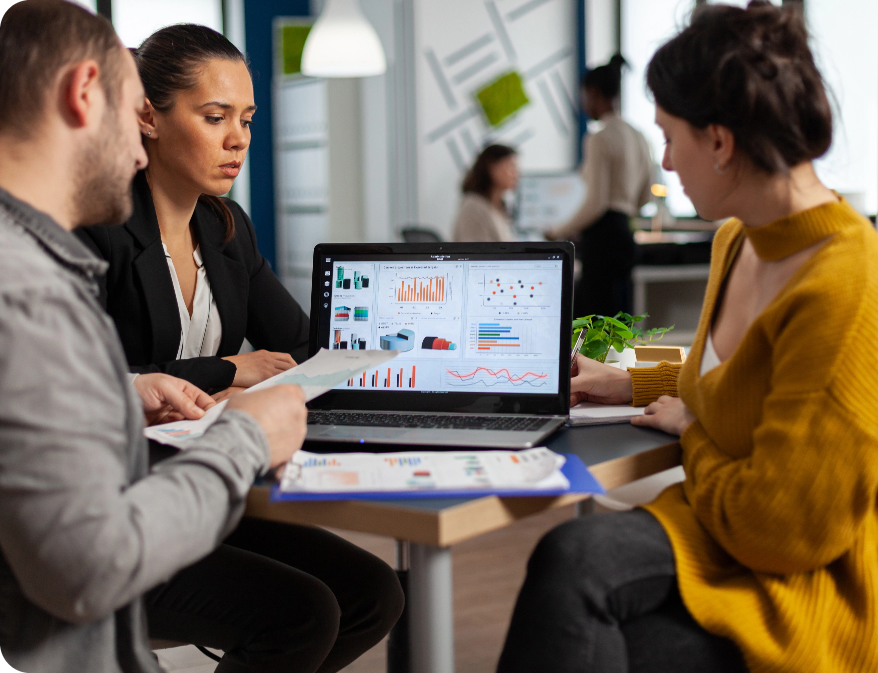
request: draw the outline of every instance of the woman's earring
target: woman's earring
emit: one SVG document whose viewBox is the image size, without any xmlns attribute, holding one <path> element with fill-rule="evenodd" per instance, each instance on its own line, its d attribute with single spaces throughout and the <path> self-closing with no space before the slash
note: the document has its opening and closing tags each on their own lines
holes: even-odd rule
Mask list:
<svg viewBox="0 0 878 673">
<path fill-rule="evenodd" d="M 718 162 L 714 164 L 714 169 L 716 173 L 720 174 L 724 174 L 728 171 L 729 165 L 729 164 L 724 165 L 726 166 L 721 167 L 719 166 Z"/>
<path fill-rule="evenodd" d="M 147 135 L 146 133 L 147 136 L 151 136 L 151 131 L 147 131 Z"/>
</svg>

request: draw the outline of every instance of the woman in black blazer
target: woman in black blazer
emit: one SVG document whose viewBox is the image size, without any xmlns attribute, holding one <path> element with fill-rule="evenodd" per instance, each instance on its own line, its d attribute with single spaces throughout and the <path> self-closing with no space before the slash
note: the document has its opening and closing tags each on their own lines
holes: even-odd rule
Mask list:
<svg viewBox="0 0 878 673">
<path fill-rule="evenodd" d="M 110 263 L 107 275 L 101 282 L 102 299 L 117 327 L 132 373 L 162 372 L 187 380 L 211 394 L 232 387 L 248 387 L 308 358 L 309 319 L 276 276 L 258 250 L 252 222 L 238 204 L 228 199 L 221 200 L 233 217 L 235 234 L 225 242 L 226 225 L 219 210 L 203 198 L 196 205 L 190 224 L 193 238 L 197 242 L 222 325 L 222 336 L 216 356 L 177 359 L 181 338 L 181 322 L 172 278 L 164 249 L 155 207 L 145 171 L 140 171 L 133 182 L 133 215 L 123 226 L 114 225 L 79 228 L 76 233 L 95 252 Z M 255 349 L 265 349 L 262 353 L 238 355 L 245 337 Z"/>
<path fill-rule="evenodd" d="M 81 229 L 82 239 L 110 265 L 101 290 L 134 372 L 165 372 L 189 380 L 204 389 L 230 391 L 255 384 L 307 357 L 308 319 L 280 283 L 258 251 L 252 224 L 237 203 L 214 196 L 227 193 L 247 152 L 254 109 L 252 83 L 243 56 L 221 35 L 205 27 L 185 24 L 160 29 L 134 53 L 148 99 L 139 124 L 150 165 L 134 179 L 134 215 L 122 226 Z M 404 599 L 396 573 L 380 559 L 322 529 L 245 518 L 216 551 L 149 591 L 145 598 L 149 636 L 220 649 L 225 653 L 216 673 L 330 673 L 342 669 L 386 635 L 401 613 Z M 245 336 L 260 351 L 237 356 Z"/>
</svg>

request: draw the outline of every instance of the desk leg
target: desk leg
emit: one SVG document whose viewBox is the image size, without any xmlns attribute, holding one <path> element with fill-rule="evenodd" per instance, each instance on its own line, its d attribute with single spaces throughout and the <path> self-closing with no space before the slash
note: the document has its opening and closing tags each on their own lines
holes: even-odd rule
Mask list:
<svg viewBox="0 0 878 673">
<path fill-rule="evenodd" d="M 410 543 L 410 568 L 408 580 L 408 607 L 411 650 L 412 673 L 454 673 L 452 571 L 451 549 Z"/>
<path fill-rule="evenodd" d="M 595 503 L 594 498 L 591 497 L 587 499 L 580 501 L 575 504 L 575 508 L 576 516 L 579 517 L 590 515 L 595 513 Z"/>
</svg>

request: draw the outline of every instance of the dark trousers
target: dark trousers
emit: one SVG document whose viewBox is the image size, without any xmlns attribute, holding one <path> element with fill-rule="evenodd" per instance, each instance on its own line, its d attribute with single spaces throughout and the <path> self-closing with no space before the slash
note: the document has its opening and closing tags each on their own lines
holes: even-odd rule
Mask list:
<svg viewBox="0 0 878 673">
<path fill-rule="evenodd" d="M 607 212 L 591 226 L 582 232 L 576 246 L 576 254 L 582 263 L 582 275 L 574 291 L 574 318 L 594 314 L 613 317 L 619 310 L 630 314 L 633 309 L 633 290 L 631 274 L 635 261 L 635 244 L 629 224 L 629 217 L 623 213 L 611 210 Z"/>
<path fill-rule="evenodd" d="M 682 603 L 677 584 L 672 548 L 659 522 L 644 509 L 629 512 L 593 515 L 565 523 L 547 534 L 539 543 L 529 561 L 526 580 L 519 595 L 498 668 L 498 673 L 690 673 L 741 673 L 747 670 L 740 652 L 732 641 L 709 633 L 695 622 Z"/>
<path fill-rule="evenodd" d="M 321 529 L 244 518 L 227 541 L 207 557 L 176 574 L 170 581 L 153 589 L 145 596 L 150 638 L 174 640 L 224 650 L 224 655 L 216 673 L 328 673 L 340 670 L 378 643 L 389 631 L 402 612 L 404 597 L 395 572 L 383 561 L 356 546 Z"/>
</svg>

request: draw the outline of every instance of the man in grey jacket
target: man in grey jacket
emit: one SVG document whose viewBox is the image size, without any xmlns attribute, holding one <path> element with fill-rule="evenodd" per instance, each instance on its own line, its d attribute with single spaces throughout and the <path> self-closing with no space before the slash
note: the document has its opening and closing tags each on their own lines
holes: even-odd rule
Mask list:
<svg viewBox="0 0 878 673">
<path fill-rule="evenodd" d="M 145 100 L 134 63 L 108 23 L 60 0 L 31 0 L 11 8 L 0 25 L 0 434 L 0 645 L 8 663 L 26 673 L 156 673 L 160 670 L 149 650 L 140 595 L 212 551 L 240 519 L 247 491 L 257 475 L 285 462 L 302 445 L 306 413 L 300 388 L 285 386 L 232 398 L 219 421 L 189 450 L 148 471 L 144 419 L 172 410 L 198 418 L 212 401 L 191 385 L 163 375 L 142 375 L 131 384 L 126 360 L 112 324 L 97 301 L 95 278 L 105 268 L 69 232 L 77 226 L 126 219 L 131 208 L 130 180 L 146 163 L 136 117 Z"/>
</svg>

